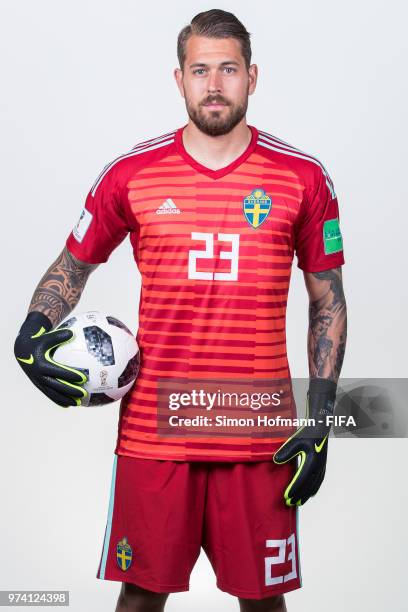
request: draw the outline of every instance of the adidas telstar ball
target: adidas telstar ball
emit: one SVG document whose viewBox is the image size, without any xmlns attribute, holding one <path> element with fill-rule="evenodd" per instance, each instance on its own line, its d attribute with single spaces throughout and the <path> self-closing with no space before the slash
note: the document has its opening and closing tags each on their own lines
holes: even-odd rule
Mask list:
<svg viewBox="0 0 408 612">
<path fill-rule="evenodd" d="M 57 327 L 71 329 L 74 334 L 73 340 L 64 345 L 57 347 L 53 355 L 55 361 L 80 370 L 86 374 L 88 380 L 83 386 L 88 392 L 88 396 L 81 400 L 81 405 L 89 406 L 107 404 L 122 398 L 132 386 L 137 376 L 140 358 L 138 346 L 135 338 L 129 329 L 121 321 L 114 317 L 106 315 L 98 311 L 90 311 L 69 316 Z"/>
</svg>

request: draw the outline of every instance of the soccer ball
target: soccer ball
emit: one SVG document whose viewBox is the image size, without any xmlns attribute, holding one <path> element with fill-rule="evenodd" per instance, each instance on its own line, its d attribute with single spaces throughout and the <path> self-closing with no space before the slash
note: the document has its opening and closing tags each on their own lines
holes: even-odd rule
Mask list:
<svg viewBox="0 0 408 612">
<path fill-rule="evenodd" d="M 69 343 L 57 347 L 52 357 L 55 361 L 84 372 L 89 380 L 83 386 L 88 392 L 88 396 L 81 400 L 81 405 L 90 406 L 106 404 L 113 402 L 123 397 L 132 386 L 138 374 L 140 358 L 138 346 L 135 338 L 129 329 L 115 317 L 105 315 L 98 311 L 89 311 L 71 316 L 63 321 L 57 328 L 70 328 L 74 334 L 74 338 Z"/>
</svg>

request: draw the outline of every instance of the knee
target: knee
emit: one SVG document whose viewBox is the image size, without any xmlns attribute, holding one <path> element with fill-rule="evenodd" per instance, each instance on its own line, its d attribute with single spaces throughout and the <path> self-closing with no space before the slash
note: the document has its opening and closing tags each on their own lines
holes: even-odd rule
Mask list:
<svg viewBox="0 0 408 612">
<path fill-rule="evenodd" d="M 163 612 L 168 593 L 157 593 L 143 588 L 131 583 L 122 583 L 121 591 L 119 595 L 118 604 L 115 612 Z"/>
</svg>

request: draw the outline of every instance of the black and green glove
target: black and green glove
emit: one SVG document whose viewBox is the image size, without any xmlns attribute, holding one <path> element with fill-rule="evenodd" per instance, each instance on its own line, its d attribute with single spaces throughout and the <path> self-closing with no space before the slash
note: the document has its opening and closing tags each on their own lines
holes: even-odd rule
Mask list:
<svg viewBox="0 0 408 612">
<path fill-rule="evenodd" d="M 285 503 L 289 506 L 299 506 L 304 504 L 309 498 L 317 493 L 324 479 L 326 466 L 328 441 L 331 425 L 326 422 L 326 417 L 334 414 L 334 408 L 337 384 L 327 379 L 316 378 L 310 380 L 309 388 L 307 396 L 307 413 L 306 418 L 315 419 L 315 424 L 301 427 L 275 452 L 273 459 L 275 463 L 282 464 L 292 460 L 296 457 L 300 457 L 295 475 L 284 492 Z"/>
<path fill-rule="evenodd" d="M 53 353 L 58 346 L 70 342 L 74 336 L 72 330 L 66 328 L 52 330 L 52 322 L 41 312 L 34 311 L 29 313 L 21 328 L 14 345 L 14 352 L 19 364 L 35 386 L 57 404 L 64 407 L 81 404 L 81 399 L 87 396 L 87 392 L 82 386 L 87 380 L 86 375 L 81 371 L 59 363 L 53 360 Z"/>
</svg>

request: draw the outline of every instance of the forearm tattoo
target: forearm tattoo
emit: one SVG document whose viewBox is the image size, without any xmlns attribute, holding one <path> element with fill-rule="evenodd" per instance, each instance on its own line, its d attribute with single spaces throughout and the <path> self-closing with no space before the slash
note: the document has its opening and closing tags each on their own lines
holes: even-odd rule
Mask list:
<svg viewBox="0 0 408 612">
<path fill-rule="evenodd" d="M 36 288 L 29 307 L 29 312 L 34 311 L 41 311 L 49 318 L 54 326 L 67 316 L 76 305 L 79 300 L 87 280 L 92 270 L 96 268 L 97 264 L 87 264 L 76 259 L 65 247 L 60 255 L 47 271 Z"/>
<path fill-rule="evenodd" d="M 334 269 L 312 274 L 317 280 L 328 281 L 327 289 L 319 299 L 310 302 L 309 313 L 308 353 L 310 376 L 327 378 L 337 382 L 340 374 L 345 351 L 347 332 L 347 314 L 340 269 Z"/>
</svg>

